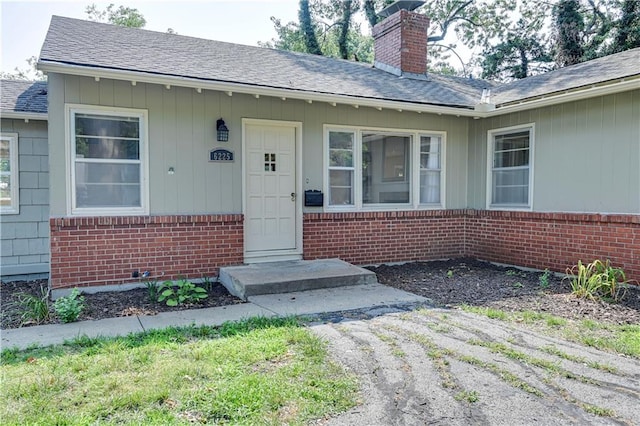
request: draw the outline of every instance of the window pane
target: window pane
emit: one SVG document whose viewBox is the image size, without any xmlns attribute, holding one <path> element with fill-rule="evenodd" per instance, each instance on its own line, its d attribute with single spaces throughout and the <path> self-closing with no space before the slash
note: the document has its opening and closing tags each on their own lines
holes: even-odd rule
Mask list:
<svg viewBox="0 0 640 426">
<path fill-rule="evenodd" d="M 408 203 L 410 191 L 410 144 L 411 138 L 407 136 L 384 135 L 372 134 L 363 134 L 362 151 L 362 200 L 364 204 L 395 203 Z"/>
<path fill-rule="evenodd" d="M 529 182 L 529 169 L 521 169 L 519 170 L 506 170 L 494 171 L 492 176 L 493 186 L 492 204 L 528 204 Z"/>
<path fill-rule="evenodd" d="M 10 172 L 11 168 L 10 159 L 10 140 L 0 140 L 0 172 Z"/>
<path fill-rule="evenodd" d="M 139 140 L 104 139 L 81 137 L 76 137 L 76 158 L 119 159 L 131 159 L 135 160 L 139 159 Z"/>
<path fill-rule="evenodd" d="M 0 174 L 0 206 L 5 207 L 12 207 L 11 192 L 11 175 L 7 173 L 7 174 Z"/>
<path fill-rule="evenodd" d="M 118 138 L 132 138 L 139 139 L 140 135 L 139 130 L 139 117 L 102 116 L 89 114 L 75 114 L 75 130 L 77 136 L 108 136 Z"/>
<path fill-rule="evenodd" d="M 336 149 L 353 150 L 353 146 L 354 134 L 350 132 L 329 132 L 329 145 L 330 149 Z"/>
<path fill-rule="evenodd" d="M 347 132 L 329 132 L 329 154 L 330 160 L 329 165 L 332 167 L 353 167 L 353 156 L 354 134 Z"/>
<path fill-rule="evenodd" d="M 353 152 L 345 150 L 335 150 L 331 149 L 330 152 L 330 167 L 353 167 Z"/>
<path fill-rule="evenodd" d="M 76 207 L 141 207 L 140 164 L 104 164 L 76 162 L 75 176 L 76 186 Z"/>
<path fill-rule="evenodd" d="M 420 176 L 420 203 L 440 203 L 440 171 L 426 171 L 422 170 Z"/>
<path fill-rule="evenodd" d="M 353 171 L 349 170 L 329 170 L 329 177 L 330 184 L 329 191 L 329 201 L 330 205 L 353 205 Z"/>
<path fill-rule="evenodd" d="M 421 162 L 420 166 L 424 169 L 440 169 L 440 138 L 433 137 L 429 137 L 421 136 L 421 146 L 420 150 L 421 154 L 420 162 Z"/>
<path fill-rule="evenodd" d="M 520 150 L 508 151 L 496 152 L 494 156 L 494 167 L 498 168 L 505 167 L 512 167 L 527 166 L 529 163 L 529 150 L 528 149 L 524 150 Z"/>
<path fill-rule="evenodd" d="M 511 150 L 529 148 L 529 131 L 524 131 L 526 132 L 522 132 L 500 135 L 495 136 L 495 151 Z"/>
</svg>

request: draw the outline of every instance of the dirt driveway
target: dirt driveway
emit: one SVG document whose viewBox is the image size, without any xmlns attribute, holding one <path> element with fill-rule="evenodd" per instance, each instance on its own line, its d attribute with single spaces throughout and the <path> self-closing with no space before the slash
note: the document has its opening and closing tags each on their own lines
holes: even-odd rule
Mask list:
<svg viewBox="0 0 640 426">
<path fill-rule="evenodd" d="M 417 311 L 389 314 L 371 319 L 318 325 L 311 328 L 325 338 L 335 359 L 357 375 L 361 381 L 362 405 L 323 424 L 338 425 L 590 425 L 610 424 L 640 425 L 640 361 L 541 335 L 522 327 L 458 310 L 426 309 Z"/>
</svg>

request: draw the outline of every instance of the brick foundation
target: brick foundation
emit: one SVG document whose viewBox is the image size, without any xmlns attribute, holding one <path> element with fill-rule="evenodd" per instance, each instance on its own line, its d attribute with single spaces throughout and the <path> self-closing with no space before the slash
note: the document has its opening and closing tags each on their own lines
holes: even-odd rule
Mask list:
<svg viewBox="0 0 640 426">
<path fill-rule="evenodd" d="M 628 278 L 640 281 L 640 215 L 614 215 L 463 210 L 432 211 L 340 213 L 306 214 L 304 221 L 304 256 L 308 259 L 335 257 L 357 264 L 370 264 L 417 260 L 432 260 L 466 256 L 501 263 L 563 272 L 580 259 L 587 262 L 597 259 L 610 259 L 616 266 L 624 268 Z"/>
<path fill-rule="evenodd" d="M 314 213 L 304 215 L 304 258 L 309 259 L 338 257 L 346 261 L 357 264 L 370 264 L 416 260 L 429 260 L 464 256 L 465 226 L 465 217 L 464 210 L 440 210 L 435 211 L 362 212 L 358 213 Z"/>
<path fill-rule="evenodd" d="M 190 279 L 217 275 L 219 266 L 243 263 L 243 215 L 230 215 L 160 216 L 66 218 L 54 218 L 50 220 L 51 238 L 51 262 L 50 285 L 52 289 L 89 286 L 108 285 L 139 282 L 139 279 L 132 279 L 132 271 L 150 271 L 153 276 L 162 275 L 162 279 L 177 279 L 180 275 Z"/>
<path fill-rule="evenodd" d="M 495 262 L 563 272 L 579 260 L 610 259 L 615 265 L 624 268 L 629 279 L 640 280 L 640 215 L 616 215 L 460 210 L 438 210 L 432 211 L 365 212 L 349 213 L 308 213 L 304 215 L 304 259 L 339 258 L 357 265 L 463 257 L 467 256 Z M 50 282 L 53 289 L 139 282 L 131 277 L 132 270 L 149 271 L 154 275 L 164 274 L 162 279 L 193 278 L 218 275 L 218 267 L 243 263 L 243 216 L 230 215 L 73 218 L 51 218 L 51 267 Z"/>
<path fill-rule="evenodd" d="M 590 262 L 596 259 L 610 259 L 616 267 L 623 267 L 629 279 L 640 280 L 640 215 L 617 215 L 484 211 L 468 210 L 466 216 L 467 224 L 466 255 L 485 260 L 540 269 L 548 268 L 553 271 L 562 272 L 579 260 Z"/>
</svg>

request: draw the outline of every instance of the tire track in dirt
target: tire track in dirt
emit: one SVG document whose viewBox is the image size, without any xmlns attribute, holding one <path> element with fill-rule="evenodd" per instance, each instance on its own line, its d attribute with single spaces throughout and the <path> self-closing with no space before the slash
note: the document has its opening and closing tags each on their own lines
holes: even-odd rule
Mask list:
<svg viewBox="0 0 640 426">
<path fill-rule="evenodd" d="M 463 312 L 438 309 L 386 315 L 364 321 L 355 321 L 314 326 L 313 330 L 329 342 L 330 351 L 340 363 L 357 374 L 361 380 L 363 405 L 331 420 L 327 424 L 372 425 L 478 424 L 497 425 L 528 425 L 534 423 L 547 425 L 584 424 L 605 424 L 640 425 L 640 379 L 640 362 L 538 334 L 524 328 Z"/>
<path fill-rule="evenodd" d="M 592 361 L 582 346 L 583 355 L 571 355 L 564 352 L 567 343 L 548 337 L 546 341 L 553 341 L 556 345 L 551 353 L 540 350 L 539 346 L 526 342 L 527 338 L 540 341 L 540 336 L 528 331 L 508 325 L 502 322 L 489 320 L 491 333 L 468 325 L 473 315 L 460 312 L 460 316 L 466 322 L 452 321 L 447 318 L 440 318 L 443 322 L 471 334 L 464 337 L 456 337 L 462 342 L 475 346 L 485 347 L 491 352 L 527 364 L 548 385 L 569 402 L 590 410 L 598 410 L 601 401 L 607 402 L 613 412 L 620 413 L 625 416 L 634 412 L 628 408 L 640 405 L 640 380 L 638 380 L 638 363 L 626 358 L 609 354 L 591 349 L 590 354 L 600 352 L 598 358 L 604 362 Z M 505 328 L 520 334 L 520 341 L 512 339 L 504 332 Z M 614 400 L 609 401 L 608 395 L 612 392 L 618 394 Z M 613 359 L 616 363 L 615 367 L 606 363 Z M 558 386 L 559 380 L 569 386 Z M 419 311 L 423 313 L 433 316 L 433 312 Z M 557 349 L 557 345 L 563 345 L 563 350 Z M 420 317 L 414 317 L 414 321 L 420 321 Z M 566 389 L 571 388 L 573 392 Z"/>
</svg>

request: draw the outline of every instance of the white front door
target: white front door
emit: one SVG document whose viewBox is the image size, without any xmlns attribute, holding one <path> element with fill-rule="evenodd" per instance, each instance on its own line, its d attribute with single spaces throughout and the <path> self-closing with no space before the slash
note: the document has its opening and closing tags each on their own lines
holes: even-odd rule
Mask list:
<svg viewBox="0 0 640 426">
<path fill-rule="evenodd" d="M 293 255 L 297 251 L 298 207 L 298 195 L 296 191 L 296 133 L 299 129 L 294 125 L 249 122 L 244 125 L 245 140 L 245 261 L 267 261 Z"/>
</svg>

